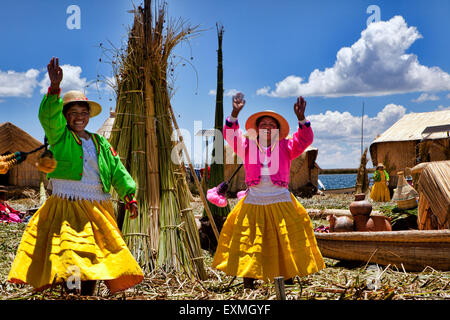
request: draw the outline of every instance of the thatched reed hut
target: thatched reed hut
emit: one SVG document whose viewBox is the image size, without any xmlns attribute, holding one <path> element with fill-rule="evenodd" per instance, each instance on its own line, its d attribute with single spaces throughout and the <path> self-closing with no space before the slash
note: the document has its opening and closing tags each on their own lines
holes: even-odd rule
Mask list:
<svg viewBox="0 0 450 320">
<path fill-rule="evenodd" d="M 35 165 L 41 153 L 38 152 L 28 155 L 25 161 L 13 167 L 5 174 L 0 174 L 0 185 L 23 187 L 39 187 L 40 181 L 40 174 Z M 4 123 L 0 124 L 0 154 L 21 151 L 28 152 L 42 145 L 42 143 L 34 138 L 26 132 L 8 121 Z"/>
<path fill-rule="evenodd" d="M 384 164 L 390 176 L 390 188 L 395 188 L 397 181 L 396 173 L 412 167 L 419 163 L 433 161 L 450 160 L 450 140 L 449 136 L 450 126 L 450 110 L 439 111 L 423 113 L 411 113 L 404 116 L 372 142 L 369 149 L 373 165 L 376 166 L 380 161 Z"/>
<path fill-rule="evenodd" d="M 297 194 L 307 185 L 311 184 L 317 187 L 318 185 L 319 166 L 315 163 L 319 149 L 309 146 L 298 158 L 294 159 L 291 163 L 289 187 L 289 190 L 295 194 Z M 228 179 L 236 169 L 242 161 L 227 144 L 225 147 L 225 179 Z M 246 189 L 244 168 L 241 168 L 234 178 L 232 180 L 228 191 L 233 194 Z"/>
</svg>

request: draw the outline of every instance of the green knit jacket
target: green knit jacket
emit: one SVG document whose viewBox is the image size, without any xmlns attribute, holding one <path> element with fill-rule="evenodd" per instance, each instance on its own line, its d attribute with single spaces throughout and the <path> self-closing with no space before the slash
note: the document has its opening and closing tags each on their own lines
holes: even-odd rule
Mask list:
<svg viewBox="0 0 450 320">
<path fill-rule="evenodd" d="M 49 148 L 53 153 L 57 162 L 57 166 L 55 170 L 47 175 L 48 179 L 53 178 L 73 180 L 81 180 L 83 173 L 83 152 L 82 143 L 79 136 L 74 132 L 68 128 L 66 120 L 62 112 L 63 106 L 63 100 L 59 95 L 45 94 L 41 103 L 39 111 L 39 120 L 44 130 L 50 146 Z M 121 198 L 127 203 L 135 199 L 136 184 L 122 163 L 118 155 L 106 139 L 100 135 L 88 132 L 93 140 L 97 150 L 98 162 L 100 176 L 104 192 L 109 193 L 112 186 Z"/>
<path fill-rule="evenodd" d="M 380 171 L 379 170 L 375 170 L 374 173 L 373 178 L 375 182 L 377 182 L 381 181 Z M 389 175 L 387 171 L 386 170 L 382 170 L 382 171 L 385 175 L 385 180 L 388 181 L 389 181 Z"/>
</svg>

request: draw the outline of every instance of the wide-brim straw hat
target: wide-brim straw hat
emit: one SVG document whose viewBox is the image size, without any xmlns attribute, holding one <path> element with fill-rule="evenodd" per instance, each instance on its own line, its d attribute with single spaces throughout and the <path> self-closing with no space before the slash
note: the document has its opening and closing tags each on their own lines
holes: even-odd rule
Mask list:
<svg viewBox="0 0 450 320">
<path fill-rule="evenodd" d="M 90 118 L 94 117 L 101 113 L 102 109 L 101 105 L 98 103 L 94 101 L 88 100 L 88 99 L 83 92 L 75 90 L 71 90 L 73 91 L 68 91 L 63 97 L 63 106 L 64 106 L 69 103 L 74 102 L 85 102 L 89 104 L 90 112 Z"/>
<path fill-rule="evenodd" d="M 377 167 L 375 168 L 380 168 L 384 169 L 385 168 L 383 164 L 382 163 L 378 163 Z"/>
<path fill-rule="evenodd" d="M 290 131 L 289 124 L 285 118 L 274 111 L 270 110 L 266 110 L 264 111 L 258 112 L 252 115 L 248 118 L 246 122 L 245 127 L 250 138 L 255 139 L 258 130 L 256 125 L 257 119 L 265 116 L 269 116 L 277 120 L 280 126 L 278 139 L 281 140 L 287 137 Z"/>
</svg>

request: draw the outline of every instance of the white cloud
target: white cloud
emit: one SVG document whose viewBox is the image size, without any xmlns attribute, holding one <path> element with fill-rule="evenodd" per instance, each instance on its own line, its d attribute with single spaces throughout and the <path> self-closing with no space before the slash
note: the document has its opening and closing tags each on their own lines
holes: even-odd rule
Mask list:
<svg viewBox="0 0 450 320">
<path fill-rule="evenodd" d="M 232 97 L 232 96 L 237 94 L 239 91 L 236 89 L 226 89 L 228 90 L 224 90 L 224 94 L 222 94 L 226 97 Z M 210 89 L 208 95 L 216 95 L 216 91 L 215 89 L 211 89 L 211 91 Z"/>
<path fill-rule="evenodd" d="M 258 89 L 256 92 L 257 95 L 268 95 L 269 91 L 270 91 L 270 87 L 269 86 L 265 86 L 265 87 Z"/>
<path fill-rule="evenodd" d="M 224 95 L 224 96 L 231 97 L 235 95 L 239 92 L 237 89 L 227 89 L 229 90 L 225 90 Z"/>
<path fill-rule="evenodd" d="M 4 72 L 0 70 L 0 97 L 31 97 L 35 88 L 38 84 L 37 78 L 39 74 L 39 71 L 35 69 L 29 69 L 28 71 L 24 72 L 8 71 Z"/>
<path fill-rule="evenodd" d="M 88 87 L 95 82 L 93 81 L 87 81 L 87 79 L 81 77 L 82 69 L 80 66 L 62 65 L 61 67 L 63 70 L 63 79 L 61 83 L 61 89 L 63 93 L 72 90 L 76 90 L 83 91 L 86 95 L 88 92 Z M 49 78 L 47 73 L 44 78 L 38 83 L 41 88 L 40 93 L 44 95 L 47 91 L 50 84 Z"/>
<path fill-rule="evenodd" d="M 338 167 L 342 168 L 346 167 L 355 168 L 359 165 L 361 148 L 360 142 L 361 136 L 361 116 L 355 116 L 348 112 L 342 112 L 329 110 L 324 113 L 307 116 L 312 124 L 314 132 L 314 141 L 313 145 L 319 149 L 317 163 L 324 168 Z M 397 121 L 405 115 L 406 109 L 402 105 L 388 104 L 374 117 L 364 116 L 364 146 L 367 146 L 375 139 L 377 135 L 382 133 L 390 127 Z"/>
<path fill-rule="evenodd" d="M 437 96 L 437 95 L 425 93 L 423 93 L 417 98 L 410 101 L 414 102 L 419 103 L 426 101 L 436 101 L 441 99 Z"/>
<path fill-rule="evenodd" d="M 329 145 L 321 143 L 319 144 L 314 144 L 314 147 L 318 147 L 319 151 L 316 161 L 321 168 L 356 168 L 359 166 L 361 153 L 359 145 L 347 146 L 347 144 L 343 150 L 334 151 L 329 149 Z"/>
<path fill-rule="evenodd" d="M 444 107 L 446 106 L 441 105 L 437 107 L 436 111 L 450 110 L 450 106 Z"/>
<path fill-rule="evenodd" d="M 328 97 L 349 96 L 377 96 L 401 93 L 427 91 L 450 91 L 450 75 L 437 67 L 428 67 L 420 64 L 416 55 L 406 52 L 414 42 L 422 37 L 415 27 L 408 27 L 402 16 L 396 16 L 387 21 L 372 22 L 366 29 L 361 32 L 361 38 L 350 47 L 344 47 L 339 50 L 336 56 L 336 60 L 333 66 L 322 71 L 315 69 L 309 76 L 306 83 L 301 76 L 291 75 L 275 84 L 275 90 L 270 91 L 267 86 L 258 90 L 262 94 L 275 97 L 310 96 L 324 96 Z"/>
<path fill-rule="evenodd" d="M 450 93 L 448 94 L 447 94 L 446 98 L 449 99 L 450 99 Z"/>
</svg>

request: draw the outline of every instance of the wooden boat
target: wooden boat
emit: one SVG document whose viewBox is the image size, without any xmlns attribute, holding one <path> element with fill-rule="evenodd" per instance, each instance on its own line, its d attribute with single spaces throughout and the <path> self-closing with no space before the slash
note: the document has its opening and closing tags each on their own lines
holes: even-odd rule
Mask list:
<svg viewBox="0 0 450 320">
<path fill-rule="evenodd" d="M 387 266 L 387 265 L 396 266 L 399 270 L 414 271 L 423 271 L 426 267 L 430 267 L 436 270 L 445 271 L 450 271 L 450 229 L 443 230 L 420 230 L 369 232 L 315 233 L 316 240 L 323 256 L 339 260 L 346 260 L 377 264 Z"/>
<path fill-rule="evenodd" d="M 319 190 L 325 194 L 350 194 L 355 192 L 355 187 L 353 186 L 354 187 L 339 188 L 333 189 L 331 189 Z"/>
</svg>

